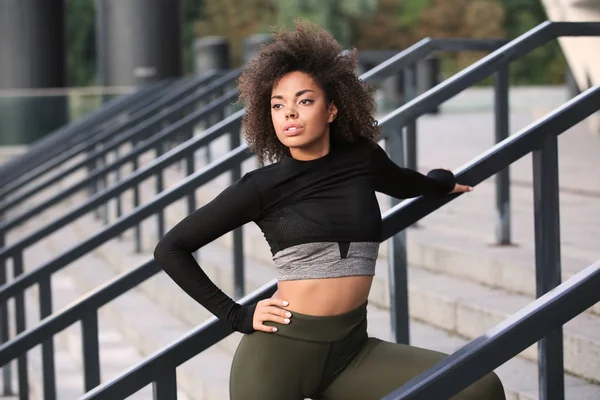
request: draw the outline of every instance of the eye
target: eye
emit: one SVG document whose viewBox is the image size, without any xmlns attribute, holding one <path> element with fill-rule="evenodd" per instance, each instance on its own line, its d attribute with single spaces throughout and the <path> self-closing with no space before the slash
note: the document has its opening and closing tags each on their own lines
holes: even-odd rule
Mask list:
<svg viewBox="0 0 600 400">
<path fill-rule="evenodd" d="M 280 109 L 281 106 L 282 108 L 282 104 L 276 104 L 272 105 L 272 108 L 276 110 Z"/>
<path fill-rule="evenodd" d="M 304 99 L 300 101 L 300 104 L 307 105 L 314 102 L 314 100 L 308 99 Z"/>
</svg>

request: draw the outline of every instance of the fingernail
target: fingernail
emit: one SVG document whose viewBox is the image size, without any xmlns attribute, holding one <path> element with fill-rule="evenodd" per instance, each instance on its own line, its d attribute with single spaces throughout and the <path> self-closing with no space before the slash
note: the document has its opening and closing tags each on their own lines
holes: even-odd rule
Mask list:
<svg viewBox="0 0 600 400">
<path fill-rule="evenodd" d="M 277 329 L 278 328 L 274 327 L 272 329 L 273 332 L 277 331 Z"/>
<path fill-rule="evenodd" d="M 286 306 L 289 304 L 288 301 L 283 301 L 283 305 Z"/>
<path fill-rule="evenodd" d="M 287 317 L 291 317 L 291 313 L 290 312 L 286 312 L 285 315 Z"/>
<path fill-rule="evenodd" d="M 290 321 L 290 319 L 286 318 L 284 320 L 285 323 L 289 323 Z"/>
</svg>

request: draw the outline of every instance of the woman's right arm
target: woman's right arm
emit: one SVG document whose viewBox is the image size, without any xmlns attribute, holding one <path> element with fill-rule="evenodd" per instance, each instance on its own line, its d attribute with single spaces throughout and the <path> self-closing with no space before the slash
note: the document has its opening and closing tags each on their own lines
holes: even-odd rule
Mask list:
<svg viewBox="0 0 600 400">
<path fill-rule="evenodd" d="M 167 232 L 157 245 L 154 252 L 154 258 L 164 270 L 185 292 L 218 318 L 227 322 L 234 330 L 244 333 L 253 333 L 253 317 L 255 305 L 243 307 L 220 290 L 209 278 L 199 266 L 192 254 L 196 250 L 225 234 L 247 223 L 258 219 L 260 215 L 260 195 L 250 175 L 246 175 L 223 191 L 213 200 L 192 213 Z"/>
</svg>

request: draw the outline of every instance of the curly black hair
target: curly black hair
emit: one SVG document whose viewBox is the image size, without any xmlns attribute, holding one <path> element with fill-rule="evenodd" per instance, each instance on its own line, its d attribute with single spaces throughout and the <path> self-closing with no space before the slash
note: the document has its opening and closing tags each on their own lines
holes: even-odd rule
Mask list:
<svg viewBox="0 0 600 400">
<path fill-rule="evenodd" d="M 314 23 L 296 20 L 294 30 L 287 30 L 283 27 L 279 31 L 271 30 L 275 40 L 262 46 L 257 56 L 248 63 L 239 80 L 240 98 L 245 107 L 242 125 L 245 138 L 250 148 L 258 158 L 260 165 L 264 165 L 265 160 L 272 162 L 280 161 L 290 150 L 278 140 L 271 120 L 270 107 L 271 90 L 281 77 L 290 72 L 300 71 L 311 75 L 324 91 L 328 105 L 332 100 L 338 108 L 338 116 L 330 125 L 331 140 L 342 138 L 352 143 L 361 138 L 373 139 L 380 133 L 375 116 L 376 106 L 373 94 L 375 89 L 356 76 L 357 50 L 354 48 L 344 52 L 341 46 L 330 33 Z"/>
</svg>

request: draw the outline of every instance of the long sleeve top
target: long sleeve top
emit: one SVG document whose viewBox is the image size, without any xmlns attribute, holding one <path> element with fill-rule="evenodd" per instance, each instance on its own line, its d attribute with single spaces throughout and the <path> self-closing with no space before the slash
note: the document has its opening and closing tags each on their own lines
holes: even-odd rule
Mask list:
<svg viewBox="0 0 600 400">
<path fill-rule="evenodd" d="M 191 253 L 225 234 L 249 222 L 255 222 L 261 229 L 274 257 L 295 246 L 318 243 L 380 242 L 382 233 L 381 215 L 375 192 L 379 192 L 401 199 L 422 196 L 442 196 L 453 190 L 455 183 L 454 175 L 449 171 L 438 169 L 430 171 L 427 175 L 397 166 L 377 143 L 364 139 L 345 146 L 332 147 L 328 155 L 309 161 L 301 161 L 288 156 L 279 162 L 251 171 L 223 191 L 210 202 L 190 214 L 165 234 L 155 248 L 154 258 L 165 271 L 184 291 L 217 317 L 227 322 L 236 331 L 250 333 L 254 331 L 252 322 L 255 305 L 243 307 L 220 290 L 201 269 Z M 321 262 L 307 268 L 305 263 L 303 274 L 323 276 Z"/>
</svg>

